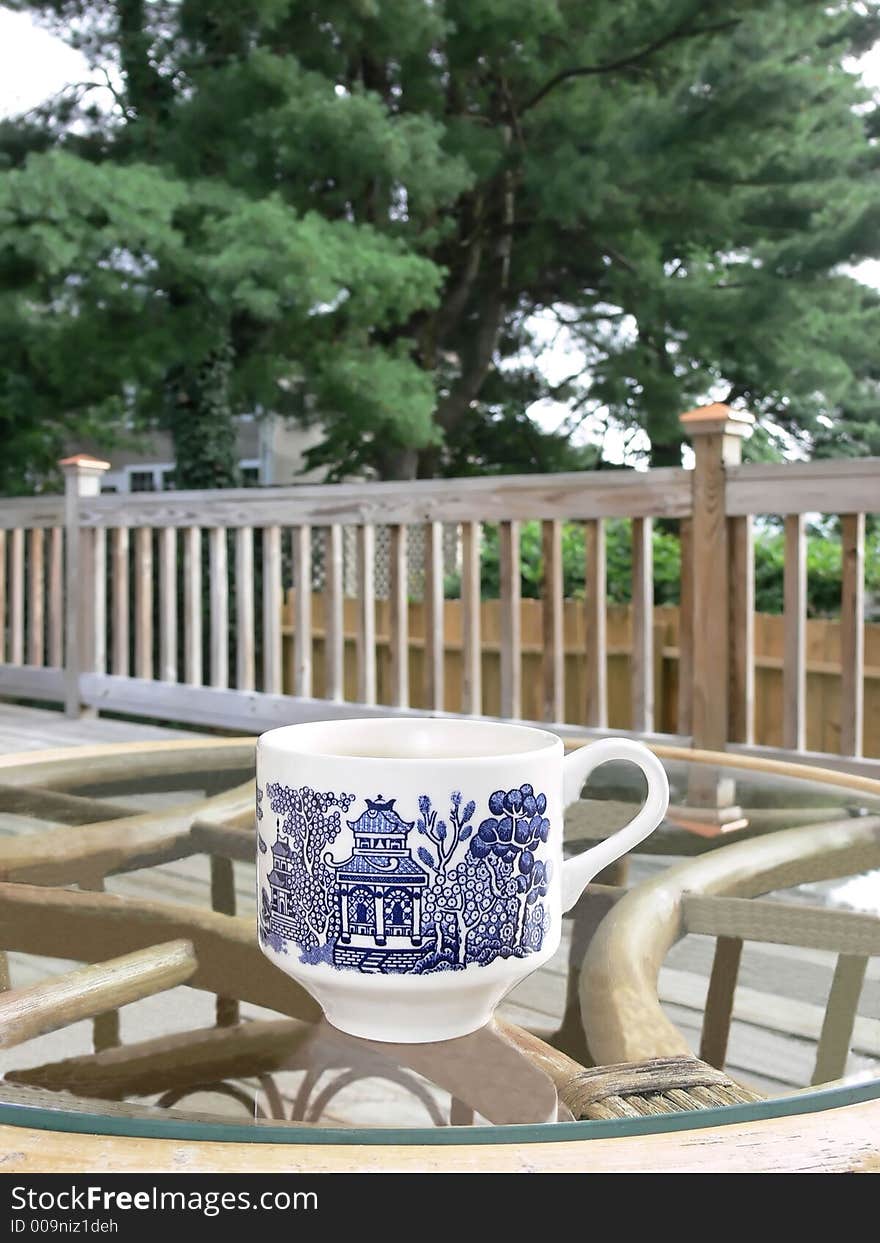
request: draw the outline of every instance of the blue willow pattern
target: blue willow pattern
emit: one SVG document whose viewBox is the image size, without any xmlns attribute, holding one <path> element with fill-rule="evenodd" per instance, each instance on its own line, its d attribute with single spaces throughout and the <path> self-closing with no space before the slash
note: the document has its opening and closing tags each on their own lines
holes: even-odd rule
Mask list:
<svg viewBox="0 0 880 1243">
<path fill-rule="evenodd" d="M 343 818 L 355 802 L 355 795 L 289 787 L 272 781 L 257 791 L 258 840 L 261 853 L 272 852 L 272 866 L 260 896 L 260 933 L 262 941 L 281 953 L 295 947 L 302 961 L 368 973 L 415 974 L 453 970 L 537 952 L 542 947 L 550 919 L 545 903 L 553 864 L 539 856 L 550 832 L 546 796 L 527 784 L 489 796 L 488 815 L 475 825 L 476 803 L 454 790 L 445 818 L 424 793 L 411 820 L 403 819 L 392 798 L 367 799 L 361 815 L 345 821 L 347 856 L 339 861 L 331 849 L 343 833 Z M 259 828 L 274 817 L 276 841 L 269 847 Z"/>
</svg>

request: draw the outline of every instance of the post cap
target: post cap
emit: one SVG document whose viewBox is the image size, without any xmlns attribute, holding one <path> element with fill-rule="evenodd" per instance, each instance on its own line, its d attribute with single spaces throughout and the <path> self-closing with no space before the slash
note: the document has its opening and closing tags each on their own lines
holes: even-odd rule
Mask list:
<svg viewBox="0 0 880 1243">
<path fill-rule="evenodd" d="M 754 416 L 749 412 L 735 409 L 723 403 L 714 403 L 679 415 L 679 421 L 690 436 L 715 433 L 744 437 L 749 436 L 756 421 Z"/>
<path fill-rule="evenodd" d="M 99 473 L 110 469 L 112 463 L 95 458 L 88 454 L 78 454 L 59 460 L 59 465 L 65 473 L 84 472 L 92 472 Z"/>
</svg>

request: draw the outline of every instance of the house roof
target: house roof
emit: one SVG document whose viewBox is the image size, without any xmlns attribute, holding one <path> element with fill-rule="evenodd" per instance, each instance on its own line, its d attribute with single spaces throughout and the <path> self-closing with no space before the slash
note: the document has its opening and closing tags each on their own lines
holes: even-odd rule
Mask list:
<svg viewBox="0 0 880 1243">
<path fill-rule="evenodd" d="M 368 855 L 356 854 L 337 866 L 337 877 L 342 880 L 365 880 L 412 885 L 426 885 L 426 872 L 408 856 L 388 855 Z"/>
<path fill-rule="evenodd" d="M 394 808 L 395 799 L 385 801 L 367 799 L 367 808 L 355 821 L 348 821 L 349 827 L 355 832 L 365 832 L 371 834 L 383 834 L 396 833 L 405 835 L 413 826 L 413 822 L 405 822 Z"/>
<path fill-rule="evenodd" d="M 291 853 L 290 849 L 287 843 L 284 839 L 278 838 L 271 848 L 273 855 L 280 856 L 285 856 L 289 857 Z"/>
</svg>

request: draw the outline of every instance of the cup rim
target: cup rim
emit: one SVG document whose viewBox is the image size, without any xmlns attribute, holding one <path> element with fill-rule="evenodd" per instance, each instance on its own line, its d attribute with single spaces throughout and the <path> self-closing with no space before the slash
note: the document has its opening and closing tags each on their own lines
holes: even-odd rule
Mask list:
<svg viewBox="0 0 880 1243">
<path fill-rule="evenodd" d="M 258 737 L 257 750 L 278 755 L 344 760 L 349 764 L 476 766 L 506 761 L 522 761 L 547 757 L 554 752 L 564 753 L 562 738 L 548 730 L 525 724 L 489 720 L 412 714 L 412 716 L 354 717 L 301 722 L 271 729 Z M 470 740 L 456 743 L 456 754 L 432 754 L 428 743 L 417 746 L 419 731 L 427 731 L 446 738 L 470 734 Z M 355 751 L 323 741 L 335 734 L 349 735 L 352 739 L 363 732 L 364 741 Z M 385 745 L 411 744 L 412 754 L 369 754 L 370 745 L 380 748 L 382 735 L 386 738 Z M 477 750 L 480 735 L 486 740 L 493 735 L 506 738 L 507 744 Z M 510 745 L 515 738 L 521 745 Z"/>
</svg>

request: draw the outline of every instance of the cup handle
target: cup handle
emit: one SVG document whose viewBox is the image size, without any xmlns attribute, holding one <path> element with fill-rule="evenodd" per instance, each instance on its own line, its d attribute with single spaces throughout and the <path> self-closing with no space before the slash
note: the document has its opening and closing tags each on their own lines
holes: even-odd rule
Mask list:
<svg viewBox="0 0 880 1243">
<path fill-rule="evenodd" d="M 666 773 L 658 758 L 642 744 L 628 739 L 608 738 L 594 742 L 571 753 L 563 760 L 563 801 L 566 808 L 577 799 L 588 776 L 600 765 L 613 760 L 632 762 L 641 770 L 647 781 L 647 796 L 643 807 L 628 824 L 597 845 L 562 863 L 562 909 L 567 912 L 578 900 L 586 886 L 596 874 L 633 848 L 658 827 L 666 812 L 669 800 L 669 788 Z"/>
</svg>

